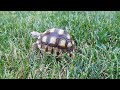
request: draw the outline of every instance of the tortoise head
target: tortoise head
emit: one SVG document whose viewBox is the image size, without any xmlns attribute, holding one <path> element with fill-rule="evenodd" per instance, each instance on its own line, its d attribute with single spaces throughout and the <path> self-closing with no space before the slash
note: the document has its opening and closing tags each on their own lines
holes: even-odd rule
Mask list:
<svg viewBox="0 0 120 90">
<path fill-rule="evenodd" d="M 37 38 L 41 36 L 41 33 L 40 33 L 36 31 L 33 31 L 30 33 L 33 38 Z"/>
</svg>

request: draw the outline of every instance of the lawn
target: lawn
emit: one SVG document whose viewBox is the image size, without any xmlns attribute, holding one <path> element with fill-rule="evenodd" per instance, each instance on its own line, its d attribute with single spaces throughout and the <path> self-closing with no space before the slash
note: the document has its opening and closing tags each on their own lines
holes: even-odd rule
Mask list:
<svg viewBox="0 0 120 90">
<path fill-rule="evenodd" d="M 3 79 L 120 79 L 120 12 L 118 11 L 1 11 L 0 14 L 0 78 Z M 31 37 L 30 36 L 30 32 L 34 30 L 35 31 L 43 32 L 46 30 L 54 27 L 64 29 L 69 32 L 76 42 L 78 51 L 81 51 L 79 52 L 75 52 L 75 58 L 74 60 L 69 57 L 65 54 L 63 55 L 59 61 L 57 61 L 53 55 L 49 55 L 45 54 L 44 58 L 39 58 L 39 52 L 36 56 L 33 52 L 30 51 L 30 47 L 33 42 L 36 40 Z"/>
</svg>

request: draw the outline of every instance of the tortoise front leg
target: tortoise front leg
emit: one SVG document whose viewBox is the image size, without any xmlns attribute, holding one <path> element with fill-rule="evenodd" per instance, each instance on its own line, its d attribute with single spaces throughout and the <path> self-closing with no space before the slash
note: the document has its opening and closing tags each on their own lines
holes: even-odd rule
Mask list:
<svg viewBox="0 0 120 90">
<path fill-rule="evenodd" d="M 31 49 L 31 51 L 37 53 L 38 46 L 37 43 L 33 43 Z"/>
<path fill-rule="evenodd" d="M 37 52 L 37 48 L 38 48 L 36 43 L 32 43 L 34 44 L 30 45 L 29 53 L 29 57 L 30 65 L 32 66 L 35 59 L 34 60 L 34 56 L 35 56 Z"/>
<path fill-rule="evenodd" d="M 30 50 L 31 55 L 36 56 L 37 57 L 38 55 L 38 58 L 42 59 L 40 60 L 43 61 L 44 55 L 44 53 L 38 48 L 38 44 L 37 43 L 33 43 Z"/>
</svg>

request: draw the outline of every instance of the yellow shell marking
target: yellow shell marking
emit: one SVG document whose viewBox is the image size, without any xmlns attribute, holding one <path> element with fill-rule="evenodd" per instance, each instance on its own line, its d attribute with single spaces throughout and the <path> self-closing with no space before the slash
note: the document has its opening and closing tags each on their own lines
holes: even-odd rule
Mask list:
<svg viewBox="0 0 120 90">
<path fill-rule="evenodd" d="M 72 43 L 74 46 L 74 41 L 72 39 Z"/>
<path fill-rule="evenodd" d="M 72 46 L 71 42 L 68 42 L 67 47 L 71 47 Z"/>
<path fill-rule="evenodd" d="M 59 46 L 65 47 L 66 40 L 62 39 L 61 39 L 59 43 Z"/>
<path fill-rule="evenodd" d="M 53 44 L 57 43 L 56 42 L 56 37 L 51 37 L 50 39 L 50 43 Z"/>
<path fill-rule="evenodd" d="M 70 35 L 68 34 L 67 33 L 67 38 L 70 39 Z"/>
<path fill-rule="evenodd" d="M 52 30 L 51 28 L 49 32 L 54 32 L 55 30 L 55 28 L 52 28 Z"/>
<path fill-rule="evenodd" d="M 47 30 L 42 33 L 44 34 L 48 32 L 49 31 Z"/>
<path fill-rule="evenodd" d="M 47 36 L 43 36 L 42 41 L 42 42 L 46 42 L 47 38 Z"/>
<path fill-rule="evenodd" d="M 62 35 L 64 32 L 64 30 L 59 30 L 58 33 L 60 35 Z"/>
</svg>

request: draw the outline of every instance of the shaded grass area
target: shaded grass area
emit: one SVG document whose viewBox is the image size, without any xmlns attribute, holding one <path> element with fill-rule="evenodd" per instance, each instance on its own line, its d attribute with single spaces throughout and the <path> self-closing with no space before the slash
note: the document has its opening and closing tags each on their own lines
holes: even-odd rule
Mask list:
<svg viewBox="0 0 120 90">
<path fill-rule="evenodd" d="M 116 79 L 120 78 L 120 25 L 120 12 L 106 11 L 79 11 L 81 12 L 75 11 L 43 11 L 45 12 L 37 11 L 15 11 L 17 12 L 12 11 L 6 12 L 8 11 L 1 11 L 0 14 L 0 77 L 1 79 L 5 78 L 8 79 L 15 78 L 13 79 L 19 78 L 24 79 L 28 78 L 35 79 L 41 79 L 45 78 L 49 79 L 53 79 L 57 78 L 62 79 L 62 78 L 69 79 L 75 79 L 73 78 L 82 79 L 105 79 L 109 78 L 111 79 L 116 78 Z M 42 32 L 46 30 L 46 29 L 53 28 L 53 27 L 60 28 L 67 30 L 71 35 L 77 43 L 77 47 L 82 53 L 75 52 L 76 58 L 73 60 L 65 55 L 61 57 L 60 62 L 56 61 L 54 56 L 50 56 L 46 55 L 45 56 L 42 61 L 40 58 L 38 53 L 38 55 L 34 55 L 34 53 L 30 52 L 30 46 L 35 40 L 30 37 L 30 32 L 34 30 L 37 31 Z M 32 53 L 31 55 L 29 54 Z"/>
</svg>

